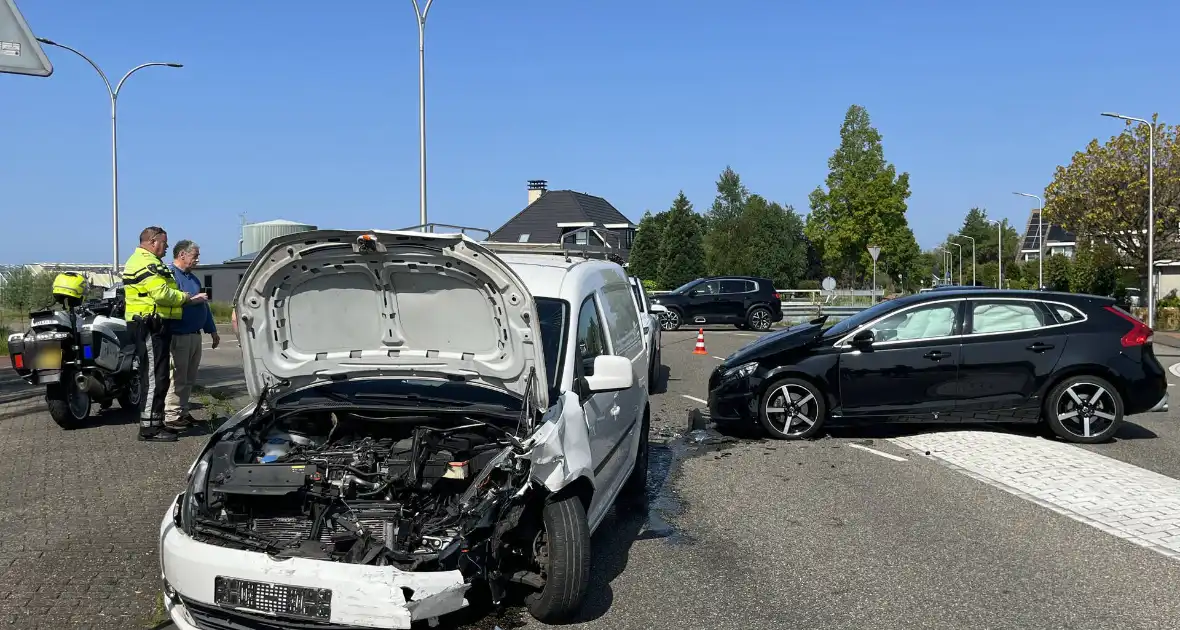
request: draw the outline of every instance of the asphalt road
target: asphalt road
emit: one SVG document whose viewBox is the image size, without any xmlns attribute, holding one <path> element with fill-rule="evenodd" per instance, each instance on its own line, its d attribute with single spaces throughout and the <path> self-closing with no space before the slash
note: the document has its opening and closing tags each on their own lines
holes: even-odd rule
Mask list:
<svg viewBox="0 0 1180 630">
<path fill-rule="evenodd" d="M 703 406 L 706 378 L 719 359 L 754 339 L 754 334 L 719 328 L 705 331 L 709 356 L 692 355 L 696 331 L 664 333 L 665 391 L 653 396 L 653 439 L 661 443 L 654 452 L 650 513 L 613 514 L 594 536 L 593 588 L 578 628 L 1072 628 L 1175 628 L 1180 617 L 1180 560 L 1130 542 L 903 447 L 895 440 L 933 436 L 937 428 L 844 431 L 803 443 L 687 432 L 690 412 Z M 135 443 L 131 418 L 116 411 L 99 417 L 95 427 L 66 432 L 52 425 L 37 396 L 13 383 L 8 373 L 0 374 L 0 477 L 10 482 L 0 486 L 0 621 L 31 628 L 147 628 L 154 621 L 158 578 L 155 544 L 158 520 L 204 438 L 196 434 L 171 445 Z M 1133 417 L 1113 443 L 1075 448 L 1080 455 L 1094 453 L 1180 479 L 1177 411 Z M 215 413 L 241 401 L 237 347 L 228 348 L 207 354 L 201 380 L 215 386 L 205 399 Z M 444 618 L 442 628 L 542 627 L 516 607 L 500 615 Z M 1180 351 L 1156 346 L 1165 364 L 1180 363 Z M 1032 430 L 1014 432 L 1034 445 L 1045 442 Z"/>
</svg>

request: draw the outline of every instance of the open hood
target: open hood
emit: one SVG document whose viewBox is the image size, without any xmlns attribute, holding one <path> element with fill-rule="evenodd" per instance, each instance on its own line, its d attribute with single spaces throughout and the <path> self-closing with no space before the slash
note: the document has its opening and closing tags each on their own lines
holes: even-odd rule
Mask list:
<svg viewBox="0 0 1180 630">
<path fill-rule="evenodd" d="M 464 235 L 389 231 L 321 230 L 281 236 L 269 242 L 247 269 L 235 296 L 247 388 L 254 399 L 269 387 L 282 392 L 345 378 L 406 377 L 460 379 L 524 396 L 535 369 L 531 398 L 541 411 L 548 407 L 547 377 L 535 303 L 520 277 L 492 252 Z"/>
</svg>

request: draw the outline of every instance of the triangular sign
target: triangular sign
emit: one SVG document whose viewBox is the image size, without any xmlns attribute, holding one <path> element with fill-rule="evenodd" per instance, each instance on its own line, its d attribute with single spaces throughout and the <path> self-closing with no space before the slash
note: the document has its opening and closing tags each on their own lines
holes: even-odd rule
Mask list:
<svg viewBox="0 0 1180 630">
<path fill-rule="evenodd" d="M 873 261 L 877 261 L 881 248 L 878 246 L 868 246 L 868 251 L 873 260 Z"/>
<path fill-rule="evenodd" d="M 15 4 L 15 0 L 0 0 L 0 73 L 16 74 L 43 77 L 49 77 L 53 71 L 52 65 L 34 36 Z"/>
</svg>

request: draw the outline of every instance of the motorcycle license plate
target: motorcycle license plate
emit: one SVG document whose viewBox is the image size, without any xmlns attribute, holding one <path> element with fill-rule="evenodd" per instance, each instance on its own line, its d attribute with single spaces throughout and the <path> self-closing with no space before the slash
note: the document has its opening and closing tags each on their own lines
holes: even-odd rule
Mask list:
<svg viewBox="0 0 1180 630">
<path fill-rule="evenodd" d="M 61 348 L 48 348 L 40 351 L 37 355 L 35 365 L 36 369 L 43 369 L 47 370 L 56 369 L 60 369 L 62 361 L 62 352 Z"/>
</svg>

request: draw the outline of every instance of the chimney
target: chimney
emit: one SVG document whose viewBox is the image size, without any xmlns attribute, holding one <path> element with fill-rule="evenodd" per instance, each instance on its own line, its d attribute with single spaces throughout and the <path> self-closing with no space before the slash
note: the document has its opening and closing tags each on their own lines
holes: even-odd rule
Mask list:
<svg viewBox="0 0 1180 630">
<path fill-rule="evenodd" d="M 547 190 L 547 180 L 528 180 L 528 204 L 530 205 L 540 198 Z"/>
</svg>

